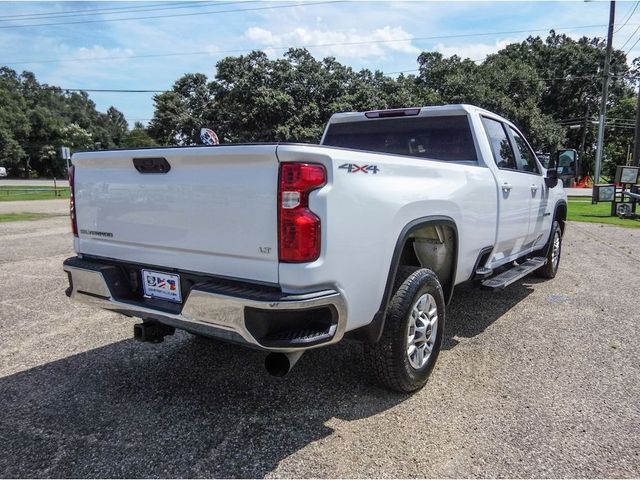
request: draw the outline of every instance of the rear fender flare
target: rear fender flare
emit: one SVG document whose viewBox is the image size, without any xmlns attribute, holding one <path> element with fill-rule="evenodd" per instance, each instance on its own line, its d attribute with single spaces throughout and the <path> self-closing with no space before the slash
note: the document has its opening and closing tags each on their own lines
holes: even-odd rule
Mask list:
<svg viewBox="0 0 640 480">
<path fill-rule="evenodd" d="M 447 304 L 451 299 L 454 288 L 458 260 L 459 242 L 459 238 L 457 226 L 455 222 L 451 217 L 445 216 L 429 216 L 416 219 L 407 224 L 402 230 L 397 239 L 388 272 L 387 279 L 379 310 L 375 314 L 371 323 L 353 332 L 352 338 L 371 343 L 376 343 L 379 339 L 383 331 L 386 314 L 390 300 L 393 294 L 393 288 L 396 278 L 402 252 L 405 244 L 412 234 L 419 229 L 429 225 L 442 225 L 451 228 L 454 233 L 455 238 L 451 277 L 447 284 L 442 286 Z"/>
</svg>

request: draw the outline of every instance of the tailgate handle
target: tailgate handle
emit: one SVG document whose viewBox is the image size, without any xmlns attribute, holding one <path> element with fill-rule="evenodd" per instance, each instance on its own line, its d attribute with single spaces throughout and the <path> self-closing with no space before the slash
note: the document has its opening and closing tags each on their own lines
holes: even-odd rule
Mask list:
<svg viewBox="0 0 640 480">
<path fill-rule="evenodd" d="M 133 163 L 137 171 L 143 174 L 149 174 L 147 173 L 156 174 L 164 174 L 170 171 L 171 167 L 167 160 L 162 157 L 155 157 L 153 158 L 134 158 Z"/>
</svg>

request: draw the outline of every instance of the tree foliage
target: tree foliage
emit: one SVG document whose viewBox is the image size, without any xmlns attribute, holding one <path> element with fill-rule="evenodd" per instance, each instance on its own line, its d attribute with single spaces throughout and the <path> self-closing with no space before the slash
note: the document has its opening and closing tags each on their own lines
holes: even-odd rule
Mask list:
<svg viewBox="0 0 640 480">
<path fill-rule="evenodd" d="M 0 150 L 0 165 L 6 166 L 11 174 L 25 176 L 64 176 L 66 165 L 60 158 L 60 146 L 68 146 L 73 150 L 117 147 L 121 145 L 128 131 L 127 122 L 123 114 L 114 107 L 110 107 L 106 113 L 97 112 L 94 102 L 89 99 L 87 92 L 65 92 L 57 87 L 39 83 L 31 71 L 19 74 L 8 68 L 0 68 Z"/>
<path fill-rule="evenodd" d="M 392 76 L 366 69 L 357 71 L 331 57 L 316 59 L 305 49 L 290 49 L 280 58 L 271 58 L 261 51 L 224 58 L 217 63 L 216 74 L 211 80 L 201 73 L 188 73 L 177 80 L 169 91 L 154 96 L 155 111 L 148 128 L 137 122 L 131 131 L 123 114 L 113 107 L 101 114 L 85 92 L 72 93 L 38 82 L 31 72 L 18 73 L 6 67 L 0 69 L 0 165 L 7 166 L 12 174 L 61 175 L 64 166 L 58 155 L 60 145 L 79 149 L 198 144 L 201 127 L 213 127 L 222 142 L 286 141 L 299 142 L 317 142 L 321 137 L 325 124 L 333 113 L 403 107 L 463 103 L 480 106 L 509 118 L 521 128 L 535 149 L 550 153 L 560 146 L 584 151 L 583 165 L 589 173 L 594 158 L 596 129 L 593 121 L 597 116 L 601 91 L 605 44 L 604 39 L 583 37 L 577 40 L 552 32 L 544 39 L 535 36 L 507 46 L 480 63 L 455 56 L 447 58 L 437 52 L 423 52 L 417 57 L 417 74 Z M 623 51 L 613 50 L 608 106 L 610 118 L 626 119 L 627 125 L 608 126 L 605 138 L 605 174 L 627 159 L 633 140 L 633 131 L 627 122 L 635 116 L 636 95 L 632 87 L 638 76 L 640 64 L 629 66 Z"/>
<path fill-rule="evenodd" d="M 147 129 L 140 121 L 134 123 L 134 128 L 129 131 L 126 135 L 122 143 L 123 147 L 131 148 L 146 147 L 151 147 L 158 146 L 158 143 L 152 138 Z"/>
<path fill-rule="evenodd" d="M 512 120 L 524 131 L 536 150 L 551 152 L 560 146 L 580 149 L 583 129 L 566 129 L 567 123 L 582 124 L 596 115 L 602 87 L 600 74 L 604 60 L 605 43 L 602 39 L 584 37 L 578 40 L 551 31 L 547 38 L 531 37 L 520 43 L 513 43 L 479 63 L 454 56 L 446 58 L 437 52 L 423 52 L 418 58 L 418 74 L 393 77 L 365 69 L 357 72 L 333 58 L 315 59 L 306 49 L 290 49 L 282 58 L 271 59 L 263 52 L 255 51 L 245 55 L 224 58 L 218 62 L 215 78 L 208 80 L 203 74 L 188 74 L 178 80 L 171 91 L 155 97 L 155 113 L 150 132 L 159 143 L 176 145 L 198 143 L 198 131 L 201 126 L 213 127 L 223 142 L 287 141 L 318 142 L 329 117 L 336 112 L 457 103 L 469 103 L 491 110 Z M 609 106 L 614 113 L 636 96 L 631 89 L 631 72 L 623 52 L 615 49 L 612 58 Z M 606 132 L 612 143 L 606 150 L 608 162 L 620 162 L 621 145 L 629 142 L 633 131 Z M 584 147 L 587 169 L 594 156 L 595 128 L 588 121 Z M 619 112 L 629 119 L 632 111 Z"/>
</svg>

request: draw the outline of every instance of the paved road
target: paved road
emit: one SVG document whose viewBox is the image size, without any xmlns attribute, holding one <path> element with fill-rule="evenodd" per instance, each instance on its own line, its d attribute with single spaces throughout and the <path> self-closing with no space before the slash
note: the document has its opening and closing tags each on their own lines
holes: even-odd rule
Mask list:
<svg viewBox="0 0 640 480">
<path fill-rule="evenodd" d="M 565 188 L 566 193 L 570 197 L 591 197 L 592 195 L 592 189 L 590 188 Z"/>
<path fill-rule="evenodd" d="M 49 186 L 53 188 L 54 184 L 53 180 L 30 180 L 8 179 L 0 179 L 0 187 L 9 185 L 26 187 L 29 186 Z M 584 196 L 589 198 L 592 194 L 592 188 L 565 188 L 568 196 L 579 197 Z M 57 180 L 57 186 L 68 186 L 68 180 Z"/>
<path fill-rule="evenodd" d="M 463 477 L 640 477 L 640 320 L 636 281 L 640 267 L 639 231 L 585 224 L 569 224 L 559 276 L 548 283 L 530 277 L 499 294 L 461 287 L 448 312 L 445 348 L 426 388 L 412 397 L 391 393 L 369 383 L 357 344 L 345 343 L 306 354 L 286 379 L 269 378 L 262 369 L 263 354 L 179 334 L 156 346 L 131 341 L 133 320 L 71 304 L 62 293 L 66 285 L 60 262 L 71 253 L 67 218 L 0 224 L 0 477 Z"/>
<path fill-rule="evenodd" d="M 54 179 L 36 179 L 32 180 L 14 179 L 0 178 L 0 186 L 18 186 L 22 187 L 33 186 L 47 186 L 54 187 Z M 65 186 L 69 185 L 67 179 L 57 179 L 56 182 L 58 187 Z"/>
</svg>

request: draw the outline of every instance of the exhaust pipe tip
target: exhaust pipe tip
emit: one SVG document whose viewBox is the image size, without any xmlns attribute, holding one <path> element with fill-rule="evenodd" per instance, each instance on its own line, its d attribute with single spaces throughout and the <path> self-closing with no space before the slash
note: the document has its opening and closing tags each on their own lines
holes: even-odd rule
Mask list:
<svg viewBox="0 0 640 480">
<path fill-rule="evenodd" d="M 300 351 L 298 352 L 289 353 L 273 352 L 269 353 L 265 359 L 265 368 L 270 375 L 277 377 L 282 377 L 286 376 L 297 362 L 304 352 Z"/>
</svg>

